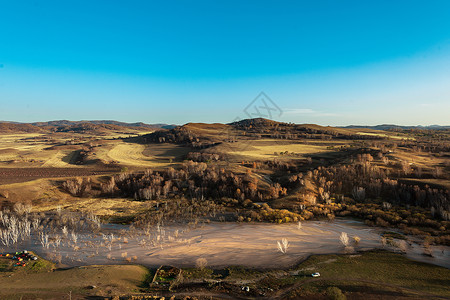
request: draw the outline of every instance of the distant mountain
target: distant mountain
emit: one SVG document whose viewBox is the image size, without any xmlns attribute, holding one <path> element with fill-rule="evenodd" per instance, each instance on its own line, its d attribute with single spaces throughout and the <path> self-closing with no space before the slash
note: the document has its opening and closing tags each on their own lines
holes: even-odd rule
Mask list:
<svg viewBox="0 0 450 300">
<path fill-rule="evenodd" d="M 81 133 L 83 132 L 100 133 L 108 131 L 117 131 L 129 129 L 159 130 L 164 129 L 171 129 L 176 127 L 176 125 L 162 124 L 148 124 L 140 122 L 134 123 L 129 123 L 110 120 L 80 121 L 59 120 L 55 121 L 39 122 L 27 123 L 0 121 L 0 133 L 19 132 L 76 132 Z"/>
<path fill-rule="evenodd" d="M 88 124 L 103 125 L 114 125 L 126 127 L 141 127 L 154 129 L 158 128 L 165 129 L 172 129 L 178 125 L 163 124 L 159 123 L 155 124 L 147 124 L 142 122 L 130 123 L 123 122 L 111 120 L 85 120 L 79 121 L 59 120 L 55 120 L 57 121 L 39 122 L 29 123 L 32 125 L 41 127 L 44 126 L 69 126 L 90 123 Z"/>
<path fill-rule="evenodd" d="M 287 124 L 285 123 L 276 121 L 268 119 L 262 118 L 254 118 L 252 119 L 245 119 L 230 123 L 227 125 L 231 125 L 237 128 L 241 128 L 242 127 L 246 128 L 251 127 L 270 127 L 282 124 Z"/>
<path fill-rule="evenodd" d="M 78 121 L 58 120 L 52 121 L 27 123 L 8 121 L 0 121 L 0 132 L 10 132 L 14 131 L 29 132 L 38 132 L 42 130 L 61 131 L 72 131 L 76 132 L 81 131 L 97 129 L 107 130 L 120 129 L 116 127 L 141 128 L 147 128 L 151 130 L 166 129 L 174 129 L 179 125 L 161 123 L 149 124 L 141 122 L 129 123 L 111 120 L 84 120 Z M 256 129 L 278 127 L 289 127 L 295 125 L 311 129 L 320 130 L 332 130 L 333 127 L 327 127 L 311 124 L 297 124 L 280 122 L 262 118 L 255 118 L 253 119 L 246 119 L 226 124 L 217 124 L 189 123 L 182 126 L 184 128 L 195 132 L 203 127 L 220 126 L 231 126 L 237 129 Z M 408 130 L 412 129 L 435 130 L 449 130 L 450 126 L 433 125 L 423 126 L 419 125 L 415 126 L 404 126 L 392 124 L 383 124 L 372 126 L 359 125 L 339 126 L 333 128 L 354 129 L 391 130 Z"/>
<path fill-rule="evenodd" d="M 341 128 L 356 128 L 354 129 L 360 128 L 364 128 L 376 130 L 391 130 L 400 129 L 405 130 L 414 129 L 435 130 L 445 130 L 450 129 L 450 126 L 433 125 L 423 126 L 419 125 L 415 126 L 405 126 L 390 124 L 381 124 L 383 125 L 367 126 L 361 125 L 357 125 L 341 126 Z"/>
<path fill-rule="evenodd" d="M 0 133 L 8 133 L 23 132 L 30 133 L 41 132 L 41 128 L 37 127 L 30 124 L 24 124 L 12 122 L 0 122 Z"/>
</svg>

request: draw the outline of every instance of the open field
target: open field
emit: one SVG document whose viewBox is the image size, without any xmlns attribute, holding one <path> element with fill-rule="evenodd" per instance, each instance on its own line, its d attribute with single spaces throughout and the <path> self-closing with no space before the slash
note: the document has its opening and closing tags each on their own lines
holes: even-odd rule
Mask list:
<svg viewBox="0 0 450 300">
<path fill-rule="evenodd" d="M 6 149 L 0 156 L 0 166 L 3 168 L 39 167 L 68 168 L 76 168 L 77 166 L 70 163 L 75 154 L 75 151 L 67 150 L 63 151 L 47 150 L 41 146 L 37 146 L 32 149 L 24 150 L 21 151 L 13 149 Z"/>
<path fill-rule="evenodd" d="M 263 271 L 259 270 L 242 268 L 229 268 L 229 275 L 223 280 L 231 283 L 249 286 L 250 293 L 244 293 L 240 292 L 239 296 L 256 297 L 266 297 L 272 299 L 335 299 L 328 287 L 337 287 L 349 299 L 447 299 L 450 295 L 448 289 L 444 288 L 448 282 L 449 270 L 411 261 L 398 254 L 380 251 L 372 251 L 349 255 L 314 255 L 293 268 L 286 270 Z M 318 272 L 322 275 L 318 278 L 310 277 L 312 272 Z M 183 283 L 177 288 L 182 289 Z M 202 274 L 213 274 L 207 272 Z M 215 277 L 210 275 L 211 279 Z"/>
<path fill-rule="evenodd" d="M 61 202 L 65 201 L 69 198 L 63 194 L 56 181 L 44 178 L 27 181 L 23 180 L 18 182 L 0 185 L 0 191 L 3 196 L 4 200 L 10 201 L 14 203 L 31 203 L 37 207 L 42 207 L 46 210 L 48 206 L 54 207 L 61 204 Z"/>
<path fill-rule="evenodd" d="M 4 263 L 4 268 L 0 273 L 0 298 L 5 299 L 85 299 L 88 295 L 108 297 L 117 295 L 137 293 L 149 272 L 146 268 L 140 266 L 132 265 L 98 266 L 90 266 L 52 271 L 35 269 L 32 265 L 26 268 L 8 267 L 9 261 L 0 258 L 0 263 Z"/>
<path fill-rule="evenodd" d="M 438 154 L 434 155 L 430 155 L 429 153 L 424 153 L 412 151 L 408 151 L 405 149 L 396 149 L 392 154 L 391 152 L 389 156 L 398 161 L 405 161 L 416 167 L 419 167 L 427 169 L 431 169 L 434 167 L 439 166 L 444 167 L 449 161 L 448 157 L 442 156 Z"/>
<path fill-rule="evenodd" d="M 169 166 L 174 162 L 179 162 L 183 156 L 184 156 L 189 152 L 189 148 L 170 145 L 143 145 L 127 143 L 121 143 L 113 146 L 108 152 L 106 156 L 122 165 L 138 167 L 165 167 Z M 99 156 L 101 158 L 105 157 Z"/>
<path fill-rule="evenodd" d="M 325 291 L 328 286 L 335 286 L 348 292 L 351 300 L 353 295 L 357 298 L 365 294 L 365 299 L 378 296 L 384 299 L 412 298 L 421 299 L 446 298 L 450 297 L 450 291 L 442 287 L 449 285 L 450 269 L 440 268 L 434 268 L 429 265 L 410 261 L 400 255 L 386 252 L 369 252 L 364 254 L 339 256 L 337 255 L 313 256 L 298 266 L 299 274 L 299 282 L 290 287 L 291 292 L 298 286 L 296 294 L 308 296 L 321 291 Z M 300 275 L 307 274 L 312 271 L 320 272 L 322 276 L 316 280 L 310 280 Z"/>
<path fill-rule="evenodd" d="M 122 138 L 126 138 L 140 134 L 147 134 L 153 131 L 130 129 L 130 132 L 118 132 L 110 131 L 104 132 L 100 135 L 89 133 L 68 133 L 64 132 L 50 133 L 34 133 L 0 134 L 0 167 L 7 168 L 36 167 L 53 167 L 58 168 L 79 167 L 72 162 L 79 151 L 86 147 L 87 143 L 93 142 L 98 143 L 102 141 L 115 141 L 119 144 Z"/>
<path fill-rule="evenodd" d="M 104 141 L 95 141 L 94 147 L 90 157 L 91 160 L 97 160 L 110 163 L 113 162 L 125 166 L 142 167 L 159 167 L 171 165 L 171 161 L 178 162 L 190 151 L 190 148 L 173 145 L 145 145 L 121 142 L 121 140 L 106 140 Z M 74 163 L 80 151 L 87 147 L 83 144 L 70 146 L 54 146 L 50 147 L 44 144 L 29 146 L 25 146 L 20 143 L 4 143 L 5 148 L 0 149 L 0 166 L 4 168 L 22 168 L 26 167 L 59 168 L 80 168 L 84 166 Z M 25 148 L 27 150 L 17 150 Z"/>
<path fill-rule="evenodd" d="M 395 134 L 387 132 L 371 131 L 357 131 L 356 134 L 369 136 L 373 136 L 389 138 L 391 139 L 404 140 L 415 139 L 402 134 Z"/>
<path fill-rule="evenodd" d="M 319 146 L 321 145 L 314 145 L 302 143 L 284 143 L 274 140 L 259 140 L 257 141 L 253 141 L 246 143 L 241 141 L 241 145 L 236 145 L 236 148 L 244 147 L 244 150 L 231 151 L 227 152 L 232 155 L 239 156 L 243 158 L 250 159 L 255 159 L 262 160 L 278 158 L 277 159 L 283 158 L 280 153 L 288 152 L 287 156 L 291 159 L 294 158 L 294 155 L 300 158 L 304 158 L 308 155 L 320 153 L 328 152 L 327 145 Z"/>
<path fill-rule="evenodd" d="M 145 146 L 143 145 L 121 144 L 115 146 L 108 152 L 107 156 L 111 159 L 120 163 L 121 164 L 131 165 L 146 166 L 154 166 L 155 162 L 152 162 L 150 158 L 144 156 L 143 153 Z"/>
<path fill-rule="evenodd" d="M 119 170 L 111 168 L 66 168 L 53 168 L 43 167 L 41 168 L 0 168 L 0 184 L 7 184 L 30 181 L 43 178 L 61 178 L 66 177 L 89 176 L 94 176 L 104 174 L 110 174 Z"/>
<path fill-rule="evenodd" d="M 53 167 L 64 166 L 68 165 L 61 158 L 70 153 L 70 151 L 63 153 L 56 151 L 47 151 L 43 150 L 49 145 L 49 140 L 45 138 L 43 134 L 31 133 L 26 134 L 16 134 L 0 135 L 0 165 L 3 167 L 9 167 L 14 168 L 24 166 L 26 165 L 31 167 L 36 166 L 43 166 L 46 162 L 48 166 Z M 58 156 L 60 158 L 54 158 Z"/>
</svg>

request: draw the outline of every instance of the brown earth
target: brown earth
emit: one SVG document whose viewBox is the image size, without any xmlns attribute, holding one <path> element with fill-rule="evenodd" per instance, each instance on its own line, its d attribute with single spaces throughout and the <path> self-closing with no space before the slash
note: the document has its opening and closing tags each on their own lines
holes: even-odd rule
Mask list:
<svg viewBox="0 0 450 300">
<path fill-rule="evenodd" d="M 54 168 L 47 168 L 0 168 L 0 185 L 7 184 L 25 182 L 43 178 L 73 177 L 84 176 L 91 176 L 96 175 L 109 174 L 120 171 L 120 169 L 112 168 Z"/>
</svg>

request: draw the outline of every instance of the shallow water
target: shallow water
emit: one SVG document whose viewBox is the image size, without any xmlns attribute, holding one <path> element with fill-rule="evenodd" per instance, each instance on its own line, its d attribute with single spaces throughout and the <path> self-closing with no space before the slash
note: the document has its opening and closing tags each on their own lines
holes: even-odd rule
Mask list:
<svg viewBox="0 0 450 300">
<path fill-rule="evenodd" d="M 32 250 L 45 258 L 55 261 L 59 261 L 61 266 L 75 266 L 97 264 L 114 264 L 131 262 L 148 266 L 156 266 L 167 264 L 183 267 L 194 266 L 197 258 L 205 258 L 210 266 L 217 267 L 235 265 L 269 268 L 287 267 L 295 264 L 313 254 L 345 253 L 345 249 L 339 240 L 340 232 L 346 232 L 350 239 L 350 244 L 356 250 L 367 250 L 382 247 L 380 240 L 381 229 L 367 226 L 358 221 L 346 219 L 337 219 L 333 222 L 319 221 L 305 221 L 300 229 L 294 224 L 240 223 L 211 223 L 191 227 L 176 225 L 152 228 L 146 232 L 142 230 L 130 230 L 130 226 L 112 225 L 103 225 L 100 233 L 81 232 L 77 234 L 78 240 L 74 242 L 70 235 L 62 240 L 58 247 L 54 242 L 54 236 L 50 235 L 50 246 L 45 249 L 34 234 L 31 239 L 9 250 Z M 450 268 L 450 247 L 436 246 L 432 249 L 434 257 L 424 256 L 422 246 L 410 242 L 406 254 L 409 258 Z M 286 255 L 277 250 L 277 244 L 284 237 L 290 242 Z M 361 240 L 358 245 L 354 245 L 353 236 L 358 236 Z"/>
</svg>

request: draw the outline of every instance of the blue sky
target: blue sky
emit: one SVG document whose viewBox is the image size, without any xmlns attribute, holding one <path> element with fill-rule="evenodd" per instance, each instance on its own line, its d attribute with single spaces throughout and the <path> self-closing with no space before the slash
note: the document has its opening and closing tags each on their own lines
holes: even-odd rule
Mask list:
<svg viewBox="0 0 450 300">
<path fill-rule="evenodd" d="M 140 121 L 149 123 L 226 122 L 245 117 L 243 109 L 263 90 L 284 112 L 275 120 L 332 125 L 395 123 L 405 125 L 450 124 L 450 1 L 159 1 L 16 1 L 0 1 L 0 119 L 26 122 L 62 119 L 76 120 L 89 119 L 112 119 L 131 122 Z"/>
</svg>

